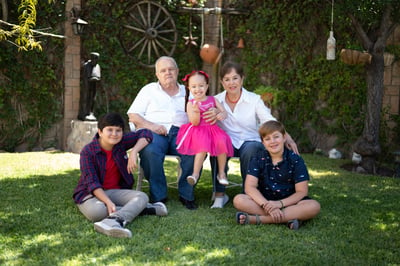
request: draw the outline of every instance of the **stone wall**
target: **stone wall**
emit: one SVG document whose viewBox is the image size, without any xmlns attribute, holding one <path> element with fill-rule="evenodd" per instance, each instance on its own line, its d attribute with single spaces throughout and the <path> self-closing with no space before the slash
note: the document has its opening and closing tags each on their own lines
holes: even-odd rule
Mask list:
<svg viewBox="0 0 400 266">
<path fill-rule="evenodd" d="M 399 108 L 400 102 L 400 58 L 395 58 L 395 60 L 392 64 L 385 66 L 384 79 L 384 87 L 383 108 L 388 110 L 388 114 L 386 115 L 386 119 L 389 119 L 389 115 L 400 115 L 400 106 Z M 398 26 L 392 35 L 388 40 L 387 45 L 400 45 L 400 26 Z M 390 127 L 395 127 L 394 122 L 388 122 Z"/>
</svg>

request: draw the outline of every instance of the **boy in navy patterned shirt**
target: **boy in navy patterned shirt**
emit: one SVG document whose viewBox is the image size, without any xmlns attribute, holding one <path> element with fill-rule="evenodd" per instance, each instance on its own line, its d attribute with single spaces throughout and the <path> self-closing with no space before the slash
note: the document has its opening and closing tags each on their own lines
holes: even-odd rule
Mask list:
<svg viewBox="0 0 400 266">
<path fill-rule="evenodd" d="M 245 182 L 245 194 L 239 194 L 234 199 L 233 206 L 241 212 L 236 212 L 236 219 L 238 224 L 257 224 L 286 223 L 290 229 L 295 230 L 299 228 L 301 222 L 315 217 L 320 212 L 320 204 L 316 201 L 308 197 L 308 185 L 309 175 L 305 163 L 301 157 L 288 149 L 284 146 L 286 133 L 283 125 L 277 121 L 268 121 L 261 125 L 259 129 L 261 140 L 266 150 L 261 151 L 254 155 L 250 161 Z"/>
</svg>

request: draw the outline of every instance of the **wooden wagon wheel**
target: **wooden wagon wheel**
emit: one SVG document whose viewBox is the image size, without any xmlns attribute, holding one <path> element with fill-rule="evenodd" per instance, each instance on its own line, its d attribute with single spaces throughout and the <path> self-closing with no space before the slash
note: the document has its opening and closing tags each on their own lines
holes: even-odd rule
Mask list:
<svg viewBox="0 0 400 266">
<path fill-rule="evenodd" d="M 175 50 L 177 41 L 177 33 L 175 24 L 173 19 L 167 10 L 159 4 L 151 1 L 142 1 L 127 8 L 126 13 L 122 21 L 122 25 L 120 35 L 120 41 L 126 53 L 143 65 L 147 67 L 153 67 L 156 60 L 162 55 L 172 56 Z"/>
</svg>

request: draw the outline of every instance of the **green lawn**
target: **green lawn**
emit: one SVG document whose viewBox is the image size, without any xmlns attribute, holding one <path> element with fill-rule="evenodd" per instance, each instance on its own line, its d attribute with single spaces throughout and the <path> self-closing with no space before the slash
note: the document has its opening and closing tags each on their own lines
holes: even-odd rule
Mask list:
<svg viewBox="0 0 400 266">
<path fill-rule="evenodd" d="M 138 218 L 128 225 L 134 236 L 129 239 L 116 239 L 105 236 L 94 231 L 92 223 L 88 221 L 79 213 L 72 200 L 71 195 L 79 177 L 79 155 L 68 153 L 46 152 L 25 153 L 0 153 L 0 265 L 400 265 L 400 179 L 354 174 L 339 168 L 347 161 L 330 159 L 314 155 L 303 154 L 311 175 L 310 195 L 321 203 L 321 213 L 313 220 L 307 223 L 298 231 L 290 231 L 284 225 L 238 226 L 234 220 L 235 211 L 230 200 L 224 209 L 209 209 L 212 188 L 209 169 L 207 165 L 196 190 L 196 199 L 200 209 L 189 211 L 180 204 L 176 188 L 170 188 L 168 206 L 170 214 L 166 217 L 147 216 Z M 174 181 L 176 174 L 176 164 L 174 160 L 165 162 L 169 181 Z M 229 178 L 235 181 L 240 181 L 238 165 L 233 162 Z M 242 190 L 238 186 L 227 190 L 231 198 Z"/>
</svg>

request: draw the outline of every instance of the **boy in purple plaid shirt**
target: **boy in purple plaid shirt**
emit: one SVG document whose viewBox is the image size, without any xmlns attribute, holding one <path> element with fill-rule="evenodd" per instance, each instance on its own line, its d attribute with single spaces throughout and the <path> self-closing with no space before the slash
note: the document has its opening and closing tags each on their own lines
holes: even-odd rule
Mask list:
<svg viewBox="0 0 400 266">
<path fill-rule="evenodd" d="M 125 228 L 126 224 L 132 221 L 137 215 L 152 214 L 162 216 L 168 215 L 167 207 L 163 203 L 159 202 L 152 204 L 148 203 L 148 197 L 144 192 L 132 190 L 134 181 L 132 173 L 137 167 L 137 153 L 152 141 L 152 132 L 146 129 L 138 131 L 124 134 L 125 123 L 120 114 L 114 113 L 108 113 L 101 118 L 98 123 L 98 132 L 91 142 L 82 149 L 80 156 L 80 162 L 81 176 L 77 186 L 74 191 L 73 198 L 79 209 L 85 217 L 94 222 L 94 227 L 96 231 L 114 237 L 131 237 L 132 233 L 129 229 Z M 127 150 L 131 149 L 130 156 L 127 156 Z"/>
</svg>

